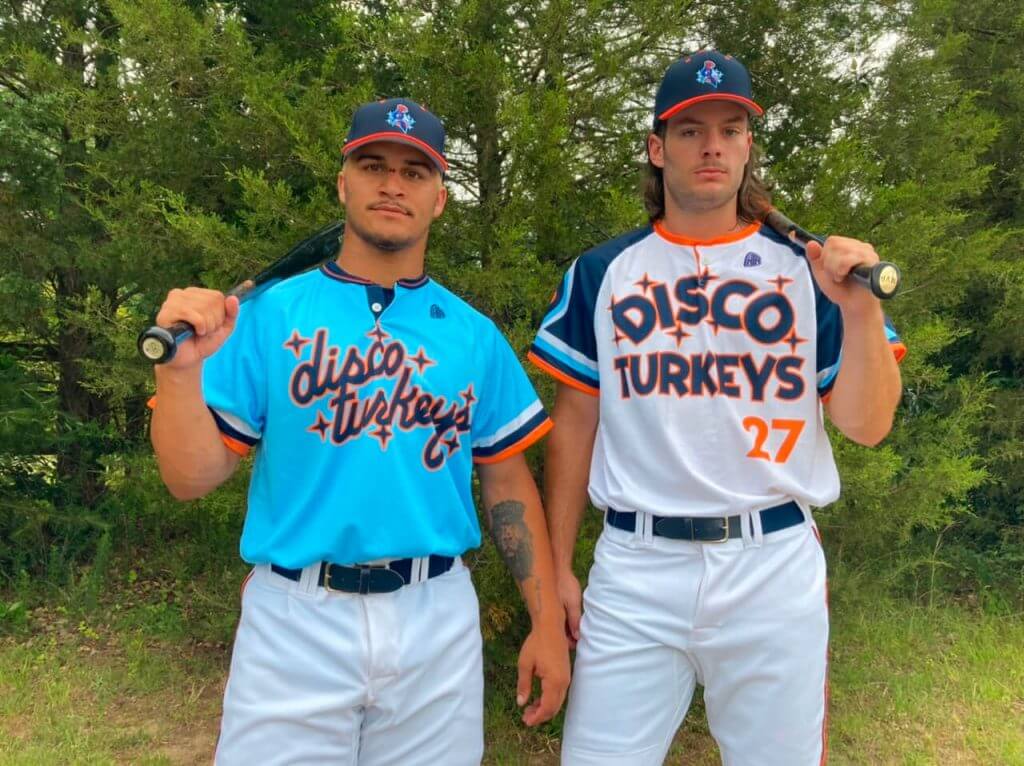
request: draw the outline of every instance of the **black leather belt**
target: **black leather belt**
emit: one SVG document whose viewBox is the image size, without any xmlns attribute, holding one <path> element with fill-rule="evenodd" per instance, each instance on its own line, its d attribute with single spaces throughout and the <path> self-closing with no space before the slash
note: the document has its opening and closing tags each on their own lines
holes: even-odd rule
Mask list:
<svg viewBox="0 0 1024 766">
<path fill-rule="evenodd" d="M 392 560 L 388 565 L 345 565 L 322 563 L 318 578 L 318 584 L 329 591 L 364 594 L 393 592 L 412 582 L 412 558 Z M 430 555 L 427 579 L 433 578 L 449 571 L 455 562 L 454 557 Z M 300 581 L 303 569 L 289 569 L 271 563 L 271 571 L 293 581 Z"/>
<path fill-rule="evenodd" d="M 731 538 L 742 538 L 742 517 L 738 515 L 723 517 L 672 517 L 655 515 L 653 523 L 653 535 L 669 538 L 712 543 L 724 542 Z M 789 502 L 760 511 L 762 533 L 767 534 L 794 526 L 804 521 L 804 513 L 793 500 Z M 606 514 L 606 520 L 609 525 L 633 533 L 636 528 L 636 513 L 619 511 L 609 508 Z"/>
</svg>

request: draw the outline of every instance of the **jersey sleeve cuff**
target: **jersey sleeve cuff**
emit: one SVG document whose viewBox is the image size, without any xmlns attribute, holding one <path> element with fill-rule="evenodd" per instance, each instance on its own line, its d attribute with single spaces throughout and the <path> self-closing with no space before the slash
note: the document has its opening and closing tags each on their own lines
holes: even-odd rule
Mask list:
<svg viewBox="0 0 1024 766">
<path fill-rule="evenodd" d="M 822 402 L 827 403 L 831 395 L 836 380 L 838 375 L 841 359 L 834 365 L 819 376 L 818 392 Z M 897 364 L 901 363 L 907 353 L 907 348 L 903 342 L 897 337 L 894 336 L 889 338 L 888 342 Z"/>
<path fill-rule="evenodd" d="M 230 415 L 220 413 L 212 407 L 208 407 L 220 432 L 221 439 L 227 448 L 242 457 L 247 456 L 252 447 L 259 441 L 259 437 L 246 432 L 247 428 Z M 153 411 L 156 407 L 158 398 L 154 395 L 147 400 L 147 407 Z M 232 426 L 229 420 L 236 423 L 237 428 Z"/>
<path fill-rule="evenodd" d="M 487 464 L 499 462 L 526 449 L 547 434 L 554 425 L 538 400 L 519 417 L 512 421 L 514 427 L 502 429 L 495 437 L 483 440 L 472 447 L 473 463 Z"/>
<path fill-rule="evenodd" d="M 527 358 L 537 367 L 560 382 L 593 396 L 599 396 L 599 382 L 595 379 L 586 377 L 564 364 L 560 363 L 557 359 L 534 344 L 528 353 Z"/>
</svg>

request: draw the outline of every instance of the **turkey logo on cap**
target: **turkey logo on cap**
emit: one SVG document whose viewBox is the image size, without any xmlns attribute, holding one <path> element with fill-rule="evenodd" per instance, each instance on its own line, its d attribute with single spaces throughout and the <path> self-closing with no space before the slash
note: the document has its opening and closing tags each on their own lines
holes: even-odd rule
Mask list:
<svg viewBox="0 0 1024 766">
<path fill-rule="evenodd" d="M 699 83 L 717 88 L 722 81 L 724 77 L 723 73 L 716 66 L 713 60 L 704 60 L 703 69 L 698 70 L 696 79 Z"/>
<path fill-rule="evenodd" d="M 415 126 L 415 121 L 406 105 L 400 103 L 392 110 L 387 115 L 387 121 L 390 126 L 400 129 L 403 133 L 407 134 Z"/>
</svg>

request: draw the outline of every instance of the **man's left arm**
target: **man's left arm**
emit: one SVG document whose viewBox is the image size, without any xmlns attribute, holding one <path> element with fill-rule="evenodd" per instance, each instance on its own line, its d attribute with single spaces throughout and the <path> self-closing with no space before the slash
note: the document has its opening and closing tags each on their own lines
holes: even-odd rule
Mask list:
<svg viewBox="0 0 1024 766">
<path fill-rule="evenodd" d="M 847 279 L 849 272 L 858 264 L 872 265 L 880 261 L 871 244 L 844 237 L 829 236 L 824 247 L 814 242 L 807 245 L 806 253 L 819 288 L 839 308 L 842 318 L 842 362 L 825 407 L 830 419 L 844 435 L 856 442 L 868 446 L 875 446 L 889 433 L 901 394 L 901 378 L 896 358 L 887 337 L 884 314 L 879 300 L 869 291 Z"/>
<path fill-rule="evenodd" d="M 549 720 L 559 711 L 565 698 L 570 676 L 568 647 L 564 629 L 565 614 L 556 592 L 550 545 L 539 494 L 522 452 L 496 462 L 477 464 L 486 521 L 499 553 L 517 581 L 531 618 L 532 628 L 520 652 L 518 667 L 517 704 L 522 707 L 529 700 L 534 675 L 541 681 L 541 696 L 524 710 L 523 720 L 529 727 Z"/>
</svg>

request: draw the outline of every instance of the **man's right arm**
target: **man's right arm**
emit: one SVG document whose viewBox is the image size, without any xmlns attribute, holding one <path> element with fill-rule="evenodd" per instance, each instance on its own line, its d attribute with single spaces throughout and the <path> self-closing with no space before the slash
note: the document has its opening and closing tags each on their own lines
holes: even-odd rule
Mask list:
<svg viewBox="0 0 1024 766">
<path fill-rule="evenodd" d="M 545 503 L 558 592 L 566 611 L 567 631 L 572 645 L 579 639 L 579 627 L 582 610 L 582 596 L 580 586 L 573 570 L 573 556 L 582 516 L 586 507 L 590 464 L 599 417 L 599 398 L 559 382 L 552 417 L 555 425 L 548 437 L 545 462 Z"/>
<path fill-rule="evenodd" d="M 155 367 L 156 399 L 151 426 L 151 438 L 158 461 L 161 477 L 173 496 L 180 500 L 196 499 L 207 494 L 228 479 L 239 463 L 240 456 L 228 448 L 204 399 L 201 380 L 203 360 L 216 352 L 232 332 L 239 309 L 237 297 L 226 298 L 216 291 L 190 288 L 171 292 L 157 316 L 157 324 L 167 327 L 177 321 L 187 321 L 196 328 L 195 336 L 179 344 L 176 354 L 170 362 Z"/>
</svg>

